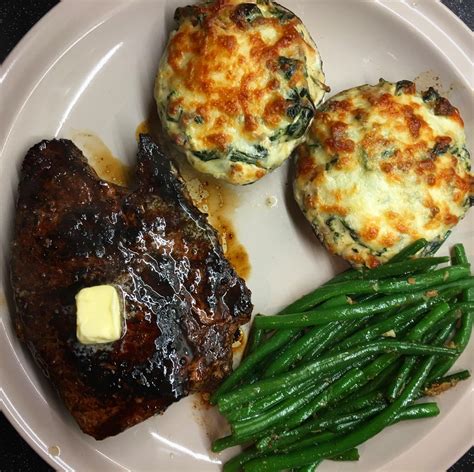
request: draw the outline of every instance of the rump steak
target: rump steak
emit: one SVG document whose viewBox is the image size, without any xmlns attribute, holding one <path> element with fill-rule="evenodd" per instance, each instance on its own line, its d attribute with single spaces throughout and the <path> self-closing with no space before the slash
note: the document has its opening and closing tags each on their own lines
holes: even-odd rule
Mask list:
<svg viewBox="0 0 474 472">
<path fill-rule="evenodd" d="M 165 409 L 173 402 L 192 392 L 213 390 L 232 369 L 232 341 L 239 326 L 249 321 L 252 308 L 249 291 L 224 256 L 216 231 L 210 226 L 205 215 L 194 206 L 175 167 L 148 135 L 141 135 L 136 170 L 137 189 L 133 191 L 101 180 L 78 148 L 69 140 L 42 141 L 29 150 L 23 162 L 19 186 L 11 264 L 11 277 L 16 308 L 14 323 L 17 334 L 28 346 L 37 362 L 51 381 L 83 431 L 98 439 L 113 435 Z M 106 344 L 83 345 L 76 339 L 76 319 L 75 296 L 81 288 L 109 283 L 117 287 L 123 299 L 125 327 L 121 340 Z"/>
</svg>

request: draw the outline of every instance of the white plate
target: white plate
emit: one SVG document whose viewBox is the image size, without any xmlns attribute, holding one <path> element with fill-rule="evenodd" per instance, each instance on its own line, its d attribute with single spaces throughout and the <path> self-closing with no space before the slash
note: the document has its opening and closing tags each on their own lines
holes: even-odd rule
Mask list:
<svg viewBox="0 0 474 472">
<path fill-rule="evenodd" d="M 230 454 L 215 455 L 209 453 L 210 436 L 224 432 L 224 423 L 214 412 L 195 409 L 193 399 L 186 399 L 168 409 L 163 416 L 150 419 L 116 437 L 99 442 L 81 433 L 12 330 L 8 309 L 11 304 L 7 273 L 10 235 L 19 165 L 27 149 L 42 138 L 68 135 L 71 129 L 90 129 L 99 135 L 117 155 L 130 162 L 134 159 L 136 145 L 134 135 L 135 126 L 146 117 L 151 102 L 154 76 L 175 7 L 187 1 L 88 1 L 68 0 L 60 3 L 28 33 L 2 66 L 0 144 L 0 217 L 2 245 L 0 309 L 2 314 L 0 336 L 2 406 L 8 418 L 38 453 L 56 468 L 84 470 L 182 470 L 205 471 L 219 470 L 219 464 Z M 328 83 L 334 92 L 367 82 L 374 83 L 382 76 L 388 80 L 439 77 L 436 81 L 449 95 L 450 100 L 461 109 L 468 130 L 474 129 L 473 102 L 472 35 L 442 4 L 432 1 L 289 1 L 282 1 L 304 19 L 321 51 Z M 321 247 L 286 194 L 288 170 L 285 166 L 255 185 L 239 189 L 240 203 L 234 218 L 240 238 L 250 254 L 253 270 L 248 282 L 253 292 L 256 311 L 271 313 L 311 288 L 323 282 L 344 266 L 340 260 L 329 256 Z M 438 418 L 396 425 L 361 447 L 362 459 L 354 464 L 326 462 L 320 470 L 366 471 L 371 470 L 444 470 L 458 459 L 473 442 L 473 382 L 465 382 L 439 398 L 442 414 Z M 470 255 L 473 251 L 472 212 L 450 236 L 448 245 L 461 241 L 468 244 Z M 458 367 L 472 367 L 473 346 L 459 361 Z M 271 209 L 264 204 L 267 196 L 275 196 L 279 203 Z M 60 455 L 54 457 L 47 449 L 59 445 Z"/>
</svg>

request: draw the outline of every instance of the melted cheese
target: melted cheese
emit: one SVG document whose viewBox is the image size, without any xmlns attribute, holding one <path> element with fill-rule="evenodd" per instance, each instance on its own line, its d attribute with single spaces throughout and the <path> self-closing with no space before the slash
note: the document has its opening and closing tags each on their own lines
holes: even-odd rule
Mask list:
<svg viewBox="0 0 474 472">
<path fill-rule="evenodd" d="M 289 11 L 269 1 L 249 2 L 244 3 L 233 0 L 217 0 L 212 2 L 177 9 L 175 16 L 179 22 L 178 29 L 172 32 L 165 52 L 161 60 L 155 84 L 155 97 L 161 121 L 171 140 L 185 152 L 190 163 L 200 171 L 236 184 L 246 184 L 256 181 L 281 164 L 304 139 L 304 135 L 312 120 L 315 106 L 322 100 L 325 89 L 321 60 L 315 45 L 301 21 Z"/>
<path fill-rule="evenodd" d="M 419 238 L 425 238 L 432 243 L 426 251 L 433 250 L 442 243 L 449 231 L 464 215 L 469 207 L 469 197 L 472 193 L 469 154 L 465 146 L 464 125 L 457 109 L 431 89 L 422 94 L 417 93 L 414 83 L 403 81 L 394 84 L 382 80 L 375 86 L 365 85 L 342 92 L 323 104 L 317 112 L 306 142 L 298 148 L 297 170 L 294 187 L 296 200 L 320 238 L 331 251 L 342 256 L 354 265 L 375 266 L 388 260 L 410 243 Z"/>
</svg>

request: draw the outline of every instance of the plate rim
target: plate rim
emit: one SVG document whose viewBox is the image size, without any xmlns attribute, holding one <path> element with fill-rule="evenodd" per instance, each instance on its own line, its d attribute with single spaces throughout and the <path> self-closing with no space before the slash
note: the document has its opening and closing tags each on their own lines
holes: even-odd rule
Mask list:
<svg viewBox="0 0 474 472">
<path fill-rule="evenodd" d="M 1 66 L 3 70 L 0 76 L 0 98 L 10 85 L 10 77 L 14 76 L 15 70 L 27 61 L 32 51 L 38 48 L 37 36 L 41 36 L 47 29 L 48 24 L 56 17 L 68 17 L 72 3 L 87 3 L 87 0 L 62 0 L 43 16 L 23 37 L 8 55 Z M 439 0 L 422 3 L 422 16 L 437 27 L 443 27 L 442 33 L 448 35 L 451 30 L 460 38 L 463 44 L 453 40 L 454 44 L 468 57 L 470 52 L 468 46 L 474 35 L 467 25 Z M 3 388 L 0 388 L 0 402 L 4 415 L 17 432 L 40 457 L 52 467 L 59 467 L 63 470 L 73 470 L 68 464 L 62 461 L 60 457 L 53 457 L 48 451 L 46 445 L 42 446 L 35 438 L 36 433 L 31 434 L 28 430 L 28 424 L 14 408 L 14 403 L 7 395 Z M 4 149 L 7 145 L 10 133 L 15 125 L 16 117 L 21 111 L 39 82 L 30 78 L 25 100 L 20 108 L 16 108 L 15 117 L 7 112 L 6 126 L 0 127 L 0 169 L 2 166 Z M 106 0 L 101 2 L 106 16 L 112 15 L 114 11 L 140 0 Z M 374 3 L 385 4 L 391 3 L 397 6 L 404 5 L 411 6 L 414 10 L 417 3 L 406 0 L 397 0 L 393 3 L 388 0 L 370 0 Z M 448 467 L 458 460 L 461 448 L 459 447 L 450 456 Z M 463 444 L 463 454 L 474 438 L 467 435 Z M 0 319 L 2 330 L 8 340 L 7 327 Z M 465 394 L 473 396 L 474 392 L 474 386 Z M 417 28 L 418 33 L 423 31 L 410 21 L 410 25 Z M 102 23 L 96 20 L 94 28 Z M 386 463 L 383 467 L 389 466 L 394 460 Z M 438 23 L 441 14 L 443 23 Z M 463 78 L 468 82 L 468 78 L 464 73 Z M 9 314 L 8 305 L 4 311 Z M 409 21 L 402 15 L 401 20 Z M 9 347 L 13 353 L 13 347 Z M 5 380 L 3 373 L 1 378 Z M 389 8 L 392 13 L 395 11 Z"/>
</svg>

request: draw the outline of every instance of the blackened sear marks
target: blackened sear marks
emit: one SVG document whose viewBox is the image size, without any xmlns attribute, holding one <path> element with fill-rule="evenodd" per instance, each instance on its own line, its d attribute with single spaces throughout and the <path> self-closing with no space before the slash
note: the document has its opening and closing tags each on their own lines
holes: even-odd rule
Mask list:
<svg viewBox="0 0 474 472">
<path fill-rule="evenodd" d="M 12 253 L 11 276 L 16 306 L 14 321 L 18 334 L 26 341 L 37 361 L 55 386 L 83 431 L 99 439 L 115 434 L 165 409 L 168 405 L 193 391 L 211 391 L 231 371 L 233 338 L 240 325 L 248 322 L 252 308 L 249 291 L 225 258 L 216 233 L 203 214 L 194 207 L 174 166 L 147 135 L 141 135 L 137 166 L 138 190 L 131 191 L 100 180 L 76 146 L 69 140 L 42 141 L 27 153 L 22 167 Z M 106 345 L 85 346 L 78 343 L 75 333 L 75 295 L 81 288 L 99 284 L 113 284 L 120 290 L 126 315 L 124 334 L 121 340 Z"/>
</svg>

